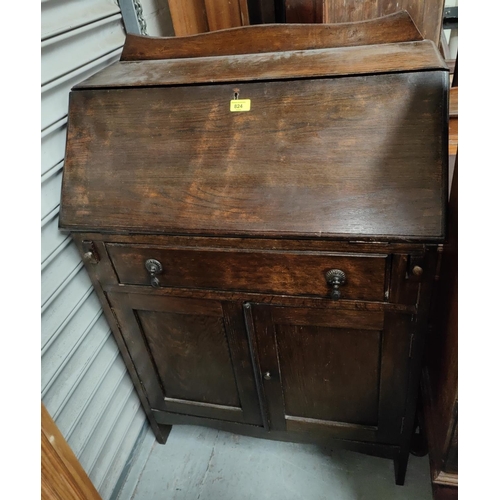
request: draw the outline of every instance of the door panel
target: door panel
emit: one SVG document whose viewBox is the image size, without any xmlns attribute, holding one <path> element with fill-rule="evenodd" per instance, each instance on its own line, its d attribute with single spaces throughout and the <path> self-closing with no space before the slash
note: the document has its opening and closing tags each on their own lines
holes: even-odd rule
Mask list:
<svg viewBox="0 0 500 500">
<path fill-rule="evenodd" d="M 337 329 L 324 327 L 283 325 L 276 324 L 275 328 L 286 415 L 324 420 L 376 426 L 378 413 L 378 392 L 380 368 L 379 363 L 379 353 L 381 332 L 372 330 Z"/>
<path fill-rule="evenodd" d="M 386 326 L 384 312 L 350 311 L 252 305 L 251 333 L 255 338 L 259 356 L 262 385 L 271 429 L 332 434 L 340 438 L 395 443 L 399 440 L 407 378 L 410 331 L 408 318 L 397 321 L 390 313 Z"/>
<path fill-rule="evenodd" d="M 239 399 L 232 369 L 232 365 L 222 317 L 212 317 L 204 315 L 175 314 L 177 313 L 137 310 L 136 314 L 158 372 L 165 396 L 169 398 L 182 399 L 231 406 L 239 406 Z"/>
<path fill-rule="evenodd" d="M 262 422 L 246 334 L 243 324 L 242 307 L 236 308 L 231 304 L 218 301 L 124 293 L 110 293 L 108 297 L 114 310 L 129 350 L 145 387 L 152 409 L 260 425 Z"/>
</svg>

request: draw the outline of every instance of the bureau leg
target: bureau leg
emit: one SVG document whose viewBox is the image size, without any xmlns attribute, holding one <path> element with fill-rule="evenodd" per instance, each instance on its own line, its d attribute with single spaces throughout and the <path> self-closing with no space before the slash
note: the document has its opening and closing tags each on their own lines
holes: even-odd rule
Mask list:
<svg viewBox="0 0 500 500">
<path fill-rule="evenodd" d="M 156 439 L 159 444 L 165 444 L 172 427 L 171 425 L 167 425 L 159 424 L 151 419 L 150 418 L 150 423 L 154 434 L 155 434 Z"/>
<path fill-rule="evenodd" d="M 400 449 L 398 455 L 394 459 L 395 479 L 396 485 L 404 485 L 407 468 L 409 457 L 409 449 L 405 448 Z"/>
</svg>

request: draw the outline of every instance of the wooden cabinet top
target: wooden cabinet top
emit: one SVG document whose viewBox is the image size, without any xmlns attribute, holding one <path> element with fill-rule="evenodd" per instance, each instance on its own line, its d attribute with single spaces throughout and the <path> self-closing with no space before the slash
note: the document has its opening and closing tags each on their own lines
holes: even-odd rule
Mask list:
<svg viewBox="0 0 500 500">
<path fill-rule="evenodd" d="M 448 69 L 431 41 L 412 41 L 386 44 L 218 56 L 117 62 L 79 85 L 71 92 L 60 220 L 60 227 L 74 231 L 102 231 L 114 233 L 142 233 L 384 240 L 433 242 L 443 240 L 447 177 Z M 230 101 L 249 100 L 249 111 L 231 112 Z"/>
</svg>

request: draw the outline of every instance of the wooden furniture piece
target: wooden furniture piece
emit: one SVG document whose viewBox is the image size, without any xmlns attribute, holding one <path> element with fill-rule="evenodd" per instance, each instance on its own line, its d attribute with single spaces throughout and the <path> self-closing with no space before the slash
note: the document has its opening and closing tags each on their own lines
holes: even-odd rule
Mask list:
<svg viewBox="0 0 500 500">
<path fill-rule="evenodd" d="M 449 110 L 450 114 L 449 143 L 450 167 L 454 164 L 454 168 L 450 170 L 452 178 L 449 200 L 448 219 L 448 233 L 446 241 L 442 248 L 439 270 L 439 281 L 435 289 L 435 296 L 431 313 L 431 331 L 426 345 L 421 386 L 424 426 L 428 444 L 434 500 L 450 500 L 458 498 L 458 86 L 452 86 L 450 93 Z M 458 85 L 458 71 L 456 67 L 453 84 Z"/>
<path fill-rule="evenodd" d="M 444 4 L 444 0 L 400 0 L 396 2 L 391 0 L 197 0 L 167 0 L 176 36 L 183 36 L 212 31 L 249 25 L 283 23 L 327 23 L 348 23 L 368 21 L 399 12 L 404 10 L 408 11 L 418 29 L 425 39 L 429 39 L 438 45 L 440 41 Z"/>
<path fill-rule="evenodd" d="M 41 404 L 41 500 L 69 499 L 88 500 L 101 500 L 101 497 L 88 477 L 81 465 L 54 422 L 43 404 Z"/>
<path fill-rule="evenodd" d="M 307 25 L 283 52 L 252 53 L 252 26 L 230 31 L 234 47 L 246 47 L 240 55 L 182 58 L 171 55 L 177 40 L 128 38 L 123 59 L 75 87 L 70 95 L 67 144 L 63 180 L 60 226 L 73 234 L 158 441 L 164 442 L 171 424 L 199 424 L 264 438 L 339 445 L 395 460 L 397 484 L 404 482 L 438 245 L 444 239 L 447 186 L 448 69 L 432 42 L 422 40 L 379 44 L 358 46 L 297 50 L 312 28 Z M 291 28 L 275 26 L 273 36 L 277 39 Z M 152 60 L 144 47 L 156 54 Z"/>
<path fill-rule="evenodd" d="M 175 33 L 178 36 L 183 36 L 241 26 L 250 24 L 247 0 L 168 0 L 168 5 Z"/>
<path fill-rule="evenodd" d="M 457 268 L 458 262 L 458 155 L 453 175 L 449 215 L 449 239 L 443 247 L 439 284 L 436 291 L 436 295 L 431 333 L 427 345 L 421 385 L 422 391 L 425 428 L 428 444 L 434 500 L 449 500 L 458 498 L 458 272 Z"/>
</svg>

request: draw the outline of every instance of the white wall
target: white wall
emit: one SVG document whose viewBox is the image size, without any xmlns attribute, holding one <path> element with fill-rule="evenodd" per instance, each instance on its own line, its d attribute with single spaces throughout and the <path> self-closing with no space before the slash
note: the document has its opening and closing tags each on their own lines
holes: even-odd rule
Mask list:
<svg viewBox="0 0 500 500">
<path fill-rule="evenodd" d="M 143 10 L 144 17 L 147 27 L 147 34 L 150 36 L 174 36 L 174 32 L 168 4 L 168 0 L 140 0 Z"/>
</svg>

